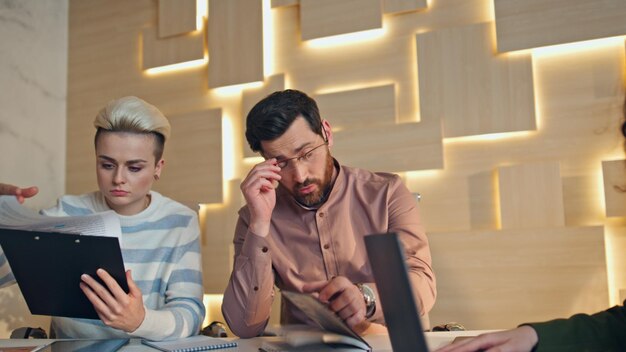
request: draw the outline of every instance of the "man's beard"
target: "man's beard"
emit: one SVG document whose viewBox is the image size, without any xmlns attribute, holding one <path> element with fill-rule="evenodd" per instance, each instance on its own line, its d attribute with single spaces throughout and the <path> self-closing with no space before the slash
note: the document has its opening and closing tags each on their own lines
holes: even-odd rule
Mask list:
<svg viewBox="0 0 626 352">
<path fill-rule="evenodd" d="M 331 187 L 334 164 L 332 156 L 328 152 L 326 155 L 326 159 L 324 175 L 322 180 L 315 178 L 308 178 L 302 183 L 295 184 L 292 194 L 297 202 L 308 207 L 315 207 L 320 205 L 325 202 L 326 199 Z M 317 190 L 303 196 L 297 195 L 299 194 L 298 190 L 312 184 L 317 184 Z"/>
</svg>

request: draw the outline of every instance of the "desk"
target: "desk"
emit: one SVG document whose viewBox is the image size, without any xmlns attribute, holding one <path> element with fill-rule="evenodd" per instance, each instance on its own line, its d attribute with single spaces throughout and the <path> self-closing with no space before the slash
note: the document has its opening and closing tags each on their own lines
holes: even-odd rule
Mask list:
<svg viewBox="0 0 626 352">
<path fill-rule="evenodd" d="M 456 336 L 475 336 L 485 331 L 459 331 L 457 332 L 429 332 L 425 333 L 427 342 L 431 350 L 445 345 L 451 342 Z M 224 349 L 217 351 L 234 352 L 257 352 L 259 347 L 265 337 L 255 337 L 257 338 L 245 339 L 232 338 L 239 344 L 237 348 Z M 365 340 L 372 346 L 374 352 L 392 352 L 389 340 L 387 334 L 373 334 L 365 336 Z M 0 339 L 0 352 L 3 348 L 10 347 L 31 346 L 39 344 L 45 344 L 54 340 L 15 339 Z M 118 351 L 123 352 L 153 352 L 157 350 L 141 344 L 140 339 L 130 339 L 132 340 Z"/>
</svg>

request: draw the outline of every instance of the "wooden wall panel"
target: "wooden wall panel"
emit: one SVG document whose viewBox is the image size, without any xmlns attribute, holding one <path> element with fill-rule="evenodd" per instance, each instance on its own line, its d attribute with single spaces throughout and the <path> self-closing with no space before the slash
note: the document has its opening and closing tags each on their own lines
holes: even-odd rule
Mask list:
<svg viewBox="0 0 626 352">
<path fill-rule="evenodd" d="M 382 28 L 382 10 L 380 0 L 345 0 L 341 1 L 329 0 L 300 0 L 300 7 L 301 29 L 301 37 L 303 41 L 319 38 L 362 31 L 366 30 Z"/>
<path fill-rule="evenodd" d="M 346 91 L 315 95 L 313 98 L 317 101 L 322 117 L 329 120 L 333 129 L 339 131 L 344 130 L 353 126 L 365 126 L 371 129 L 375 129 L 379 126 L 384 125 L 394 125 L 396 121 L 395 98 L 395 85 L 383 85 L 385 86 L 371 87 Z"/>
<path fill-rule="evenodd" d="M 285 78 L 283 74 L 277 74 L 267 78 L 262 87 L 258 88 L 243 89 L 241 103 L 241 109 L 242 125 L 245 131 L 247 115 L 255 104 L 273 92 L 285 89 Z M 251 150 L 249 145 L 245 137 L 242 139 L 243 145 L 242 149 L 245 157 L 255 157 L 259 155 Z"/>
<path fill-rule="evenodd" d="M 271 0 L 271 7 L 273 8 L 277 7 L 290 6 L 298 5 L 299 4 L 299 0 Z"/>
<path fill-rule="evenodd" d="M 204 55 L 204 40 L 202 32 L 192 32 L 187 34 L 166 38 L 158 38 L 156 27 L 149 27 L 142 30 L 142 57 L 143 59 L 142 64 L 143 70 L 147 69 L 195 60 L 203 59 Z"/>
<path fill-rule="evenodd" d="M 233 242 L 233 238 L 238 215 L 238 210 L 243 204 L 243 198 L 239 189 L 239 185 L 242 180 L 238 180 L 225 181 L 225 200 L 224 204 L 214 204 L 206 205 L 201 209 L 204 211 L 200 217 L 203 234 L 202 243 L 203 275 L 205 293 L 219 294 L 223 293 L 227 284 L 230 272 L 228 268 L 232 268 L 234 251 Z"/>
<path fill-rule="evenodd" d="M 500 224 L 500 203 L 498 197 L 498 193 L 496 189 L 498 177 L 496 170 L 491 170 L 474 174 L 467 177 L 468 185 L 467 199 L 469 200 L 470 230 L 494 230 L 499 228 Z"/>
<path fill-rule="evenodd" d="M 155 185 L 156 190 L 165 194 L 176 195 L 176 201 L 191 202 L 198 204 L 205 203 L 219 203 L 223 202 L 222 187 L 222 112 L 218 109 L 213 110 L 201 111 L 172 116 L 168 116 L 172 129 L 171 139 L 167 141 L 164 156 L 166 166 L 161 178 Z"/>
<path fill-rule="evenodd" d="M 422 170 L 439 169 L 443 167 L 443 146 L 440 138 L 436 138 L 438 130 L 436 126 L 431 126 L 421 123 L 403 123 L 394 125 L 382 125 L 375 129 L 363 128 L 352 128 L 334 133 L 334 145 L 331 149 L 333 155 L 344 164 L 374 170 L 385 170 L 393 172 L 398 172 L 412 170 Z M 393 136 L 393 138 L 381 138 L 381 136 Z"/>
<path fill-rule="evenodd" d="M 533 78 L 530 54 L 511 56 L 495 56 L 493 50 L 493 29 L 491 24 L 486 23 L 462 27 L 457 27 L 429 32 L 417 35 L 417 55 L 419 74 L 419 91 L 422 117 L 436 116 L 444 120 L 444 138 L 506 132 L 532 130 L 536 129 L 533 90 Z"/>
<path fill-rule="evenodd" d="M 208 35 L 209 64 L 208 77 L 208 88 L 214 88 L 252 82 L 263 81 L 263 24 L 262 1 L 234 0 L 211 0 L 209 4 Z"/>
<path fill-rule="evenodd" d="M 522 323 L 565 317 L 582 312 L 590 313 L 606 309 L 608 302 L 607 282 L 603 227 L 582 227 L 578 228 L 548 228 L 544 229 L 462 233 L 440 233 L 429 236 L 434 268 L 437 275 L 438 297 L 430 318 L 433 325 L 454 321 L 462 324 L 468 329 L 512 328 Z"/>
<path fill-rule="evenodd" d="M 158 5 L 158 36 L 162 38 L 187 33 L 196 30 L 196 0 L 159 0 Z"/>
<path fill-rule="evenodd" d="M 626 160 L 613 160 L 611 161 L 603 161 L 602 164 L 604 187 L 604 196 L 606 208 L 606 217 L 621 217 L 626 216 Z"/>
<path fill-rule="evenodd" d="M 498 169 L 501 220 L 503 229 L 528 229 L 552 226 L 564 226 L 563 189 L 558 162 L 546 162 L 542 163 L 524 164 L 502 167 Z"/>
<path fill-rule="evenodd" d="M 605 240 L 607 251 L 608 271 L 610 286 L 615 292 L 612 292 L 610 305 L 622 304 L 626 299 L 626 276 L 622 274 L 626 271 L 626 255 L 624 255 L 624 248 L 626 248 L 626 226 L 625 217 L 611 219 L 612 224 L 605 226 L 606 232 Z"/>
<path fill-rule="evenodd" d="M 422 10 L 428 7 L 427 0 L 382 0 L 383 13 L 388 14 L 392 14 L 409 12 Z"/>
<path fill-rule="evenodd" d="M 382 167 L 387 170 L 401 171 L 443 168 L 443 151 L 441 139 L 437 137 L 439 129 L 437 124 L 419 123 L 396 123 L 395 96 L 395 85 L 384 85 L 382 86 L 315 95 L 322 118 L 328 119 L 336 136 L 332 154 L 348 165 L 366 168 Z M 393 136 L 393 138 L 379 138 L 382 136 Z"/>
<path fill-rule="evenodd" d="M 622 35 L 626 35 L 626 2 L 619 0 L 528 0 L 524 1 L 510 0 L 494 0 L 495 17 L 497 32 L 497 43 L 498 51 L 505 52 L 588 40 Z"/>
</svg>

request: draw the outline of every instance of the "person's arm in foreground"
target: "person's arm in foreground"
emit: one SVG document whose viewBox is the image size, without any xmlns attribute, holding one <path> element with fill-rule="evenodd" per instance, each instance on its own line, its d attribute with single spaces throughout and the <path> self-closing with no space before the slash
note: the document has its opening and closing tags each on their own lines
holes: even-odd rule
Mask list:
<svg viewBox="0 0 626 352">
<path fill-rule="evenodd" d="M 626 308 L 622 306 L 617 306 L 592 315 L 582 314 L 577 314 L 567 319 L 557 319 L 545 322 L 526 324 L 515 329 L 483 335 L 445 347 L 435 352 L 468 352 L 484 350 L 489 351 L 537 351 L 622 351 L 626 350 Z"/>
<path fill-rule="evenodd" d="M 0 183 L 0 195 L 14 195 L 20 203 L 23 203 L 26 198 L 30 198 L 34 196 L 38 193 L 38 187 L 33 186 L 26 188 L 22 188 L 12 185 L 8 184 Z"/>
<path fill-rule="evenodd" d="M 275 164 L 275 159 L 270 159 L 255 166 L 241 184 L 241 190 L 246 200 L 249 217 L 242 211 L 236 226 L 234 244 L 235 249 L 233 269 L 223 299 L 222 311 L 226 321 L 233 332 L 240 337 L 246 338 L 260 335 L 264 330 L 268 322 L 274 293 L 273 289 L 274 281 L 271 257 L 266 238 L 269 234 L 271 217 L 276 201 L 275 186 L 280 177 L 278 173 L 280 169 Z"/>
<path fill-rule="evenodd" d="M 25 198 L 29 198 L 35 196 L 38 192 L 38 188 L 33 186 L 26 188 L 20 188 L 16 186 L 8 184 L 0 183 L 0 195 L 14 195 L 20 203 L 24 202 Z M 0 247 L 0 287 L 3 287 L 11 285 L 15 283 L 15 279 L 11 271 L 5 256 L 3 252 Z"/>
<path fill-rule="evenodd" d="M 537 342 L 538 337 L 534 329 L 529 326 L 522 326 L 516 329 L 480 335 L 474 338 L 463 340 L 436 350 L 435 352 L 472 352 L 476 351 L 525 352 L 530 352 Z"/>
</svg>

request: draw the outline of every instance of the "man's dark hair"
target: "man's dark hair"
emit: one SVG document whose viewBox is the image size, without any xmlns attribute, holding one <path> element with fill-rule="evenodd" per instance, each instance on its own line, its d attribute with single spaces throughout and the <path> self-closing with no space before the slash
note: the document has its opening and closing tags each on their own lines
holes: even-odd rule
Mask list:
<svg viewBox="0 0 626 352">
<path fill-rule="evenodd" d="M 302 116 L 307 122 L 313 132 L 323 137 L 322 122 L 316 102 L 306 94 L 298 90 L 286 89 L 288 90 L 274 92 L 256 104 L 247 115 L 246 124 L 246 138 L 252 150 L 256 152 L 262 152 L 261 141 L 271 141 L 283 135 L 297 117 Z"/>
</svg>

